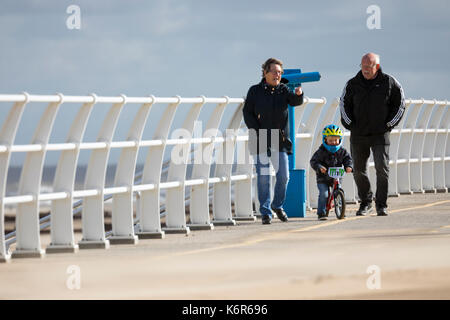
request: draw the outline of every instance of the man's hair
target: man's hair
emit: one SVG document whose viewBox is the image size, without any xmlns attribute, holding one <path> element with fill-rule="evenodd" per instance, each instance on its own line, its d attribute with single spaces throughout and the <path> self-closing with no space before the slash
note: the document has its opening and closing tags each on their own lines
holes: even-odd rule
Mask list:
<svg viewBox="0 0 450 320">
<path fill-rule="evenodd" d="M 375 63 L 378 64 L 380 64 L 380 55 L 373 53 L 368 53 L 366 54 L 362 57 L 367 57 L 369 55 L 374 55 L 375 59 Z"/>
<path fill-rule="evenodd" d="M 265 72 L 269 72 L 271 64 L 276 64 L 280 66 L 283 72 L 283 63 L 281 60 L 274 58 L 268 58 L 262 65 L 262 76 L 264 79 L 265 73 Z"/>
</svg>

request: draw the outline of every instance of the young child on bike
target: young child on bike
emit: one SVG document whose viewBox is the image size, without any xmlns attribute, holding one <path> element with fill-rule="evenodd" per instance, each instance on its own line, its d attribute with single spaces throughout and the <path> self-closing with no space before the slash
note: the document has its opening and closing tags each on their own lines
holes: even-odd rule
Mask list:
<svg viewBox="0 0 450 320">
<path fill-rule="evenodd" d="M 326 220 L 326 207 L 329 190 L 329 186 L 333 186 L 333 179 L 328 174 L 328 167 L 344 167 L 346 172 L 348 173 L 352 172 L 353 162 L 349 153 L 342 147 L 343 141 L 343 132 L 337 125 L 332 124 L 325 127 L 322 132 L 322 144 L 319 148 L 313 155 L 310 161 L 310 165 L 316 171 L 316 179 L 319 192 L 317 213 L 319 220 Z"/>
</svg>

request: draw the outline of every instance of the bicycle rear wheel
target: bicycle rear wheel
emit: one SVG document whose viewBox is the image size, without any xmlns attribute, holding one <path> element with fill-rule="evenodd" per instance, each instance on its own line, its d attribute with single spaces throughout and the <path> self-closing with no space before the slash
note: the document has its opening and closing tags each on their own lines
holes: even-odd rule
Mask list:
<svg viewBox="0 0 450 320">
<path fill-rule="evenodd" d="M 346 210 L 345 196 L 344 191 L 341 189 L 337 189 L 339 190 L 335 190 L 334 195 L 334 208 L 336 216 L 338 219 L 342 219 L 345 218 L 345 208 Z"/>
</svg>

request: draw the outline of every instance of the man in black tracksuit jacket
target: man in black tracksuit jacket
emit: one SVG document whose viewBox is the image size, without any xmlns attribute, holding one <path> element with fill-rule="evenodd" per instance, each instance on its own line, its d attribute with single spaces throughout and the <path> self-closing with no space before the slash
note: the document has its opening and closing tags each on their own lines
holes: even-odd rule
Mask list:
<svg viewBox="0 0 450 320">
<path fill-rule="evenodd" d="M 340 102 L 341 121 L 343 126 L 351 132 L 350 140 L 351 152 L 354 163 L 354 177 L 361 203 L 356 215 L 364 215 L 371 211 L 373 195 L 367 173 L 367 163 L 372 149 L 376 169 L 377 185 L 375 200 L 377 215 L 382 216 L 387 215 L 388 178 L 389 172 L 389 139 L 390 131 L 400 122 L 405 110 L 404 94 L 400 83 L 390 75 L 383 73 L 380 67 L 379 56 L 373 53 L 368 53 L 362 57 L 361 68 L 358 74 L 347 82 L 343 91 Z"/>
<path fill-rule="evenodd" d="M 244 120 L 249 130 L 249 148 L 250 154 L 255 155 L 255 164 L 257 176 L 258 197 L 263 224 L 271 224 L 272 210 L 276 213 L 279 219 L 284 222 L 289 221 L 283 209 L 289 175 L 288 154 L 292 154 L 292 143 L 289 138 L 288 121 L 288 105 L 296 106 L 303 104 L 303 92 L 300 86 L 295 88 L 295 92 L 291 92 L 285 84 L 281 83 L 283 70 L 281 61 L 270 57 L 262 66 L 263 78 L 259 84 L 251 86 L 248 92 L 243 109 Z M 269 163 L 271 161 L 276 172 L 276 181 L 272 204 L 270 200 L 270 186 Z"/>
</svg>

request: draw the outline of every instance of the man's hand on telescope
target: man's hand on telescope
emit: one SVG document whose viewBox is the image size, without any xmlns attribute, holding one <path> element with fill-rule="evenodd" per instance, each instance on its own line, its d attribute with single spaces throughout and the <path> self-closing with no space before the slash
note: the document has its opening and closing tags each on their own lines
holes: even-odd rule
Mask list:
<svg viewBox="0 0 450 320">
<path fill-rule="evenodd" d="M 298 95 L 302 95 L 303 91 L 302 93 L 302 88 L 300 87 L 296 87 L 295 90 L 295 94 Z"/>
</svg>

